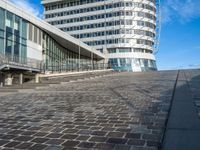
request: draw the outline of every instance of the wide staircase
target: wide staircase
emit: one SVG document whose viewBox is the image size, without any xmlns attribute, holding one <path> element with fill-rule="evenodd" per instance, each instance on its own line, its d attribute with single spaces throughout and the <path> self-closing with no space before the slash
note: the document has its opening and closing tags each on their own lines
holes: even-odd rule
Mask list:
<svg viewBox="0 0 200 150">
<path fill-rule="evenodd" d="M 60 85 L 64 83 L 71 82 L 75 82 L 84 80 L 88 80 L 102 77 L 107 76 L 109 76 L 113 74 L 118 73 L 112 70 L 103 70 L 105 71 L 91 72 L 86 73 L 70 74 L 58 76 L 54 76 L 48 77 L 50 76 L 45 77 L 41 77 L 40 79 L 40 83 L 35 83 L 31 82 L 23 83 L 22 85 L 16 84 L 18 85 L 7 86 L 1 87 L 0 90 L 0 96 L 1 94 L 2 93 L 11 93 L 31 91 L 36 91 L 42 87 L 49 87 L 53 85 Z"/>
</svg>

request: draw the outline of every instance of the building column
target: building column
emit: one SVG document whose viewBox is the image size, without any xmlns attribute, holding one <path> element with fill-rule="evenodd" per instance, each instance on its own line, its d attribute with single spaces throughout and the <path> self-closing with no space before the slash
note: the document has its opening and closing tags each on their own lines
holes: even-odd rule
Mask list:
<svg viewBox="0 0 200 150">
<path fill-rule="evenodd" d="M 0 73 L 0 87 L 3 87 L 4 79 L 3 73 Z"/>
<path fill-rule="evenodd" d="M 79 37 L 79 44 L 78 51 L 79 49 L 78 56 L 78 71 L 80 71 L 81 63 L 80 65 L 81 61 L 81 54 L 80 41 L 80 34 Z"/>
<path fill-rule="evenodd" d="M 20 73 L 19 78 L 19 84 L 23 84 L 23 73 Z"/>
<path fill-rule="evenodd" d="M 35 83 L 39 83 L 39 74 L 36 74 L 35 77 Z"/>
<path fill-rule="evenodd" d="M 10 74 L 7 74 L 5 77 L 5 85 L 12 85 L 13 77 L 12 79 L 12 74 L 8 73 Z"/>
<path fill-rule="evenodd" d="M 92 68 L 90 69 L 94 70 L 94 66 L 93 57 L 93 53 L 91 51 L 91 66 Z"/>
</svg>

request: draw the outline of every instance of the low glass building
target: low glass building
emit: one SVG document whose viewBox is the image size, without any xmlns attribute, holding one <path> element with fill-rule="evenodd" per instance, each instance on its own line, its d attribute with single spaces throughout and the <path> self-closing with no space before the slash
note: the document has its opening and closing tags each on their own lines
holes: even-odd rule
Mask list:
<svg viewBox="0 0 200 150">
<path fill-rule="evenodd" d="M 1 73 L 8 74 L 11 76 L 16 73 L 29 71 L 34 72 L 49 72 L 74 71 L 91 70 L 104 68 L 105 55 L 93 48 L 87 45 L 75 38 L 57 28 L 38 18 L 28 13 L 24 10 L 22 10 L 6 0 L 0 0 L 0 69 Z"/>
</svg>

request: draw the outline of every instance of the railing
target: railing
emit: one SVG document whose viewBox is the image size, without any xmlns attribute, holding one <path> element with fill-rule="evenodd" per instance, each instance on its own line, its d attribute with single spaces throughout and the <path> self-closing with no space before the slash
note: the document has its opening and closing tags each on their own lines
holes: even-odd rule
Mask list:
<svg viewBox="0 0 200 150">
<path fill-rule="evenodd" d="M 72 72 L 85 71 L 96 70 L 111 69 L 110 65 L 109 65 L 105 63 L 98 63 L 96 64 L 79 64 L 81 65 L 77 64 L 68 64 L 54 65 L 50 65 L 43 67 L 46 68 L 42 71 L 45 72 L 52 72 L 50 73 L 59 72 Z"/>
<path fill-rule="evenodd" d="M 35 69 L 37 70 L 41 70 L 41 67 L 42 61 L 39 61 L 35 59 L 29 58 L 21 57 L 17 55 L 6 54 L 0 53 L 0 66 L 3 65 L 11 65 L 17 67 L 23 67 L 29 70 Z"/>
<path fill-rule="evenodd" d="M 48 65 L 43 62 L 44 61 L 39 61 L 34 59 L 22 57 L 16 55 L 6 54 L 0 53 L 0 70 L 3 69 L 1 66 L 6 67 L 6 65 L 11 65 L 7 67 L 9 67 L 13 66 L 13 68 L 18 68 L 20 67 L 24 69 L 25 70 L 36 70 L 42 73 L 51 72 L 66 72 L 83 71 L 98 70 L 107 69 L 111 69 L 111 67 L 109 64 L 105 63 L 101 63 L 87 64 L 81 63 L 80 65 L 76 63 L 71 63 L 65 64 L 57 62 L 57 64 L 55 65 Z"/>
</svg>

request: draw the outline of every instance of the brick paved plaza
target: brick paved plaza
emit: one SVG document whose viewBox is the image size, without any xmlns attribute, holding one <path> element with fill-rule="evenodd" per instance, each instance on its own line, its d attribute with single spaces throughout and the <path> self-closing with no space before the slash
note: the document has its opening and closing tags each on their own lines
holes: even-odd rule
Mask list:
<svg viewBox="0 0 200 150">
<path fill-rule="evenodd" d="M 5 150 L 13 149 L 48 150 L 89 150 L 156 150 L 161 149 L 163 137 L 165 130 L 172 99 L 174 86 L 177 78 L 178 71 L 166 71 L 164 72 L 136 73 L 119 73 L 108 75 L 104 77 L 90 79 L 73 82 L 68 82 L 60 84 L 55 84 L 54 86 L 40 87 L 33 91 L 25 90 L 24 91 L 7 95 L 2 94 L 0 98 L 0 149 Z M 200 80 L 200 71 L 196 70 L 187 72 L 181 71 L 179 76 L 182 77 L 184 74 L 188 80 L 193 93 L 196 112 L 196 116 L 200 111 L 200 96 L 199 92 Z M 195 82 L 191 81 L 195 78 Z"/>
</svg>

